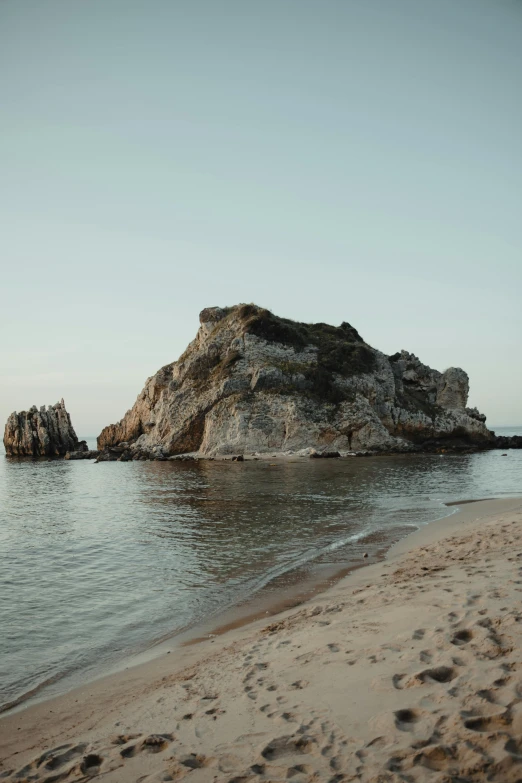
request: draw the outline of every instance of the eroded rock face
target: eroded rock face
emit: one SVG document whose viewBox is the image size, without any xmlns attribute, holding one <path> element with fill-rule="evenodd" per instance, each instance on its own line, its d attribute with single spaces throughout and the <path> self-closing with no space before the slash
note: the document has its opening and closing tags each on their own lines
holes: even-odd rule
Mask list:
<svg viewBox="0 0 522 783">
<path fill-rule="evenodd" d="M 449 409 L 466 409 L 469 392 L 469 379 L 467 374 L 461 368 L 448 368 L 442 375 L 438 384 L 437 397 L 437 403 L 442 407 Z"/>
<path fill-rule="evenodd" d="M 43 406 L 38 409 L 34 405 L 29 411 L 13 412 L 9 417 L 5 426 L 4 436 L 3 440 L 7 456 L 57 457 L 64 456 L 68 452 L 80 452 L 86 450 L 87 446 L 84 441 L 79 442 L 71 422 L 63 400 L 52 406 Z"/>
<path fill-rule="evenodd" d="M 491 444 L 492 435 L 485 426 L 485 416 L 474 410 L 466 409 L 469 384 L 465 371 L 453 367 L 442 373 L 428 367 L 406 350 L 389 357 L 368 345 L 348 322 L 336 327 L 323 324 L 302 324 L 280 318 L 254 305 L 239 305 L 230 308 L 208 307 L 200 315 L 200 327 L 196 337 L 179 359 L 163 368 L 147 381 L 134 406 L 119 423 L 105 427 L 98 439 L 98 447 L 108 451 L 124 443 L 125 459 L 149 457 L 162 459 L 191 451 L 206 456 L 309 450 L 321 451 L 407 451 L 449 446 L 471 447 Z"/>
</svg>

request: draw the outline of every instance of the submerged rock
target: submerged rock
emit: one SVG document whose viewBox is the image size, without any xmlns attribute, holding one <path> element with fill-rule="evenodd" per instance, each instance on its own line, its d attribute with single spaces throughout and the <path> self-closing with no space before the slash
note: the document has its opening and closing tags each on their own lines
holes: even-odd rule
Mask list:
<svg viewBox="0 0 522 783">
<path fill-rule="evenodd" d="M 13 412 L 6 422 L 3 440 L 7 456 L 62 457 L 68 452 L 81 453 L 88 451 L 86 441 L 79 442 L 71 422 L 70 416 L 65 407 L 64 399 L 52 406 L 41 406 L 39 410 L 34 405 L 29 411 Z"/>
<path fill-rule="evenodd" d="M 423 364 L 414 354 L 402 351 L 389 357 L 368 345 L 353 326 L 345 322 L 338 326 L 299 323 L 278 317 L 256 305 L 239 305 L 229 308 L 209 307 L 201 312 L 199 333 L 178 360 L 165 366 L 148 379 L 133 408 L 118 423 L 107 426 L 98 437 L 98 449 L 104 449 L 108 459 L 119 459 L 114 450 L 121 447 L 134 458 L 163 459 L 189 453 L 207 457 L 315 450 L 318 454 L 394 452 L 425 450 L 485 448 L 492 446 L 493 435 L 485 425 L 485 415 L 467 408 L 469 379 L 461 368 L 451 368 L 442 373 Z"/>
</svg>

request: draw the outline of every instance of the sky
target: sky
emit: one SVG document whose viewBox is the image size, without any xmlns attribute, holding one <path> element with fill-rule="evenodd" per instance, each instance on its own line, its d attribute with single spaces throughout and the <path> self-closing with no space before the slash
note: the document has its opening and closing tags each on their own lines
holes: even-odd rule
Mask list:
<svg viewBox="0 0 522 783">
<path fill-rule="evenodd" d="M 516 0 L 89 0 L 1 0 L 0 5 L 0 288 L 0 422 L 12 411 L 65 399 L 78 435 L 95 435 L 130 408 L 148 376 L 179 356 L 197 331 L 200 309 L 252 301 L 299 322 L 352 323 L 368 343 L 389 354 L 405 348 L 438 370 L 461 365 L 470 375 L 470 404 L 487 414 L 489 425 L 522 425 L 522 140 L 522 2 Z"/>
</svg>

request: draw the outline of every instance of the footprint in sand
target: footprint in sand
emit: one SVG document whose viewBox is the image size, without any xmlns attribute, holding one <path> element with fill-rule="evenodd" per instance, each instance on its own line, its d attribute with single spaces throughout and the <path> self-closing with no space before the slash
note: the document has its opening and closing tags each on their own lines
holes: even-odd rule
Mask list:
<svg viewBox="0 0 522 783">
<path fill-rule="evenodd" d="M 12 773 L 12 780 L 24 781 L 33 780 L 58 781 L 67 778 L 76 771 L 88 778 L 98 774 L 103 761 L 103 757 L 93 752 L 85 753 L 87 746 L 86 742 L 75 745 L 65 744 L 49 750 L 40 755 L 34 760 L 16 772 L 12 770 L 0 776 L 7 779 Z"/>
<path fill-rule="evenodd" d="M 453 656 L 452 658 L 452 662 L 455 666 L 459 667 L 463 667 L 463 668 L 467 666 L 467 662 L 462 658 L 458 656 Z"/>
<path fill-rule="evenodd" d="M 405 686 L 404 681 L 406 677 L 406 674 L 395 674 L 392 678 L 392 682 L 394 687 L 399 690 L 404 688 Z"/>
<path fill-rule="evenodd" d="M 493 715 L 481 717 L 475 717 L 469 718 L 464 721 L 464 725 L 466 728 L 476 732 L 493 732 L 504 729 L 511 724 L 512 718 L 509 710 L 507 708 L 504 712 Z"/>
<path fill-rule="evenodd" d="M 210 759 L 205 756 L 206 755 L 194 753 L 189 753 L 179 758 L 179 763 L 185 767 L 190 770 L 200 769 L 208 766 L 212 763 L 213 759 Z"/>
<path fill-rule="evenodd" d="M 473 638 L 473 633 L 468 629 L 463 629 L 456 632 L 451 639 L 451 643 L 455 645 L 460 646 L 464 645 L 470 642 Z"/>
<path fill-rule="evenodd" d="M 419 673 L 416 677 L 421 683 L 446 683 L 451 681 L 457 676 L 457 672 L 452 667 L 444 666 L 437 667 L 425 670 Z"/>
<path fill-rule="evenodd" d="M 131 758 L 142 752 L 153 753 L 158 753 L 162 751 L 174 740 L 174 736 L 171 734 L 154 734 L 143 738 L 142 740 L 134 744 L 126 744 L 120 751 L 121 758 Z"/>
<path fill-rule="evenodd" d="M 293 757 L 300 755 L 314 753 L 318 753 L 317 742 L 315 738 L 305 735 L 297 737 L 293 735 L 286 735 L 274 739 L 261 751 L 261 755 L 268 761 L 278 761 L 284 758 Z"/>
<path fill-rule="evenodd" d="M 394 712 L 395 724 L 396 728 L 402 731 L 412 731 L 415 724 L 421 720 L 421 714 L 418 710 L 412 709 L 402 709 Z"/>
<path fill-rule="evenodd" d="M 522 761 L 522 740 L 514 738 L 510 738 L 506 743 L 504 747 L 505 750 L 518 761 Z"/>
<path fill-rule="evenodd" d="M 140 736 L 139 734 L 118 734 L 120 735 L 115 735 L 110 738 L 111 743 L 114 745 L 124 745 Z M 192 717 L 192 715 L 188 716 L 183 717 Z"/>
<path fill-rule="evenodd" d="M 277 716 L 280 718 L 284 721 L 287 722 L 297 722 L 298 720 L 295 714 L 296 713 L 288 712 L 290 711 L 286 711 Z"/>
<path fill-rule="evenodd" d="M 417 686 L 424 684 L 443 684 L 448 683 L 459 675 L 454 668 L 447 666 L 439 666 L 424 670 L 408 678 L 406 674 L 395 674 L 392 678 L 393 685 L 396 689 L 400 690 Z"/>
<path fill-rule="evenodd" d="M 304 689 L 308 684 L 308 682 L 304 680 L 298 680 L 291 683 L 289 687 L 292 689 L 299 690 Z"/>
<path fill-rule="evenodd" d="M 99 772 L 103 759 L 100 755 L 93 753 L 85 755 L 80 764 L 80 771 L 85 775 L 89 776 L 89 777 L 97 775 Z"/>
<path fill-rule="evenodd" d="M 432 771 L 440 772 L 444 771 L 451 762 L 455 755 L 455 749 L 438 745 L 421 752 L 415 759 L 415 763 L 420 765 Z"/>
<path fill-rule="evenodd" d="M 496 692 L 491 689 L 488 688 L 484 689 L 480 689 L 476 694 L 479 698 L 484 700 L 491 704 L 497 704 L 498 700 Z"/>
</svg>

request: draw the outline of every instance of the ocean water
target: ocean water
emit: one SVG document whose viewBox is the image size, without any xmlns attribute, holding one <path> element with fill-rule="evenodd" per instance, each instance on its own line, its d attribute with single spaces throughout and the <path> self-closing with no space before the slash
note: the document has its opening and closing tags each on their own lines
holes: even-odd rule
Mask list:
<svg viewBox="0 0 522 783">
<path fill-rule="evenodd" d="M 319 569 L 339 570 L 361 561 L 364 551 L 371 554 L 412 529 L 454 512 L 443 503 L 463 499 L 522 495 L 522 451 L 511 450 L 505 458 L 500 450 L 470 455 L 425 455 L 322 460 L 300 459 L 276 462 L 145 462 L 111 463 L 12 460 L 0 455 L 0 705 L 8 705 L 31 694 L 50 695 L 106 672 L 110 666 L 162 638 L 189 628 L 258 593 L 283 592 L 300 575 Z M 498 434 L 522 434 L 522 428 L 497 428 Z"/>
</svg>

